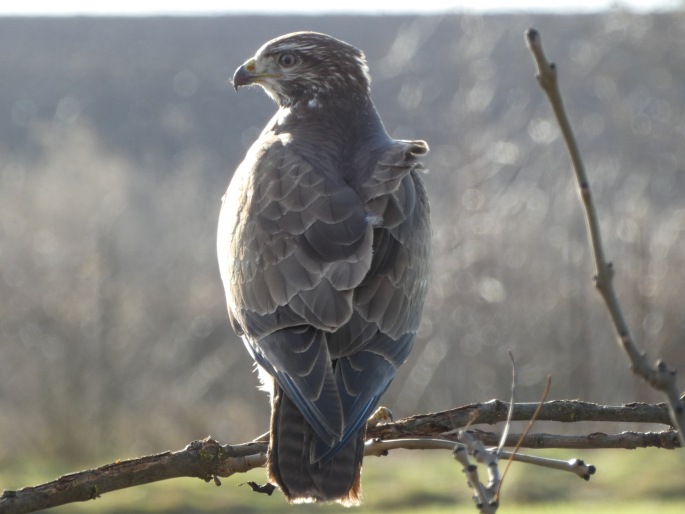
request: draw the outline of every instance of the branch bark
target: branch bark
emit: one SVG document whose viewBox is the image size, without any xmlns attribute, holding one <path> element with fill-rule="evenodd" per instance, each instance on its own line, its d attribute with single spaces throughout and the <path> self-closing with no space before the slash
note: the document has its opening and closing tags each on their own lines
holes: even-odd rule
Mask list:
<svg viewBox="0 0 685 514">
<path fill-rule="evenodd" d="M 526 33 L 526 40 L 537 66 L 537 78 L 551 105 L 568 149 L 576 179 L 579 196 L 583 204 L 590 245 L 594 257 L 595 275 L 595 284 L 607 307 L 615 329 L 618 341 L 628 358 L 633 372 L 642 378 L 654 388 L 665 394 L 674 426 L 678 428 L 681 445 L 685 445 L 685 403 L 681 400 L 674 372 L 661 359 L 652 367 L 647 360 L 646 354 L 639 349 L 630 331 L 613 285 L 614 268 L 606 259 L 599 226 L 598 216 L 591 193 L 589 182 L 581 155 L 566 112 L 558 86 L 556 64 L 548 62 L 544 54 L 539 33 L 534 29 L 529 29 Z"/>
<path fill-rule="evenodd" d="M 114 462 L 94 469 L 66 475 L 47 483 L 14 491 L 4 491 L 0 497 L 0 514 L 20 514 L 80 501 L 94 499 L 107 492 L 178 477 L 194 477 L 220 484 L 219 477 L 226 477 L 265 465 L 268 442 L 262 440 L 236 445 L 223 445 L 211 438 L 190 443 L 185 449 Z M 368 436 L 373 442 L 367 446 L 367 455 L 379 455 L 396 448 L 419 449 L 453 448 L 459 428 L 476 424 L 494 424 L 506 421 L 509 408 L 508 402 L 493 400 L 431 414 L 414 416 L 396 421 L 368 427 Z M 565 422 L 591 421 L 669 424 L 668 410 L 664 405 L 632 404 L 621 406 L 606 406 L 577 401 L 552 401 L 542 404 L 538 419 Z M 679 441 L 672 430 L 658 433 L 626 433 L 610 435 L 598 433 L 582 436 L 564 436 L 548 434 L 528 434 L 520 446 L 534 448 L 631 448 L 651 446 L 662 448 L 676 448 Z M 528 420 L 538 405 L 533 403 L 514 404 L 513 420 Z M 485 445 L 497 446 L 501 434 L 472 430 Z M 513 446 L 517 441 L 518 434 L 509 434 L 505 446 Z M 412 441 L 396 441 L 403 438 L 412 438 Z M 517 455 L 520 461 L 527 457 Z"/>
<path fill-rule="evenodd" d="M 471 404 L 453 409 L 430 414 L 412 416 L 395 422 L 374 427 L 368 437 L 379 437 L 383 439 L 392 439 L 448 433 L 471 424 L 486 424 L 491 425 L 506 421 L 510 403 L 498 400 L 492 400 L 487 402 Z M 633 403 L 621 406 L 608 406 L 576 400 L 545 401 L 537 418 L 540 421 L 554 421 L 568 423 L 581 421 L 655 423 L 671 426 L 667 407 L 663 404 Z M 539 403 L 515 403 L 511 421 L 527 421 L 531 419 Z"/>
<path fill-rule="evenodd" d="M 53 481 L 33 487 L 26 487 L 17 491 L 4 491 L 0 497 L 0 514 L 17 514 L 35 511 L 75 502 L 94 499 L 108 492 L 178 477 L 196 477 L 208 481 L 218 476 L 228 476 L 262 466 L 266 460 L 265 455 L 268 443 L 249 443 L 233 446 L 223 446 L 211 438 L 200 441 L 194 441 L 181 451 L 167 452 L 131 459 L 119 461 L 93 469 L 65 475 Z"/>
</svg>

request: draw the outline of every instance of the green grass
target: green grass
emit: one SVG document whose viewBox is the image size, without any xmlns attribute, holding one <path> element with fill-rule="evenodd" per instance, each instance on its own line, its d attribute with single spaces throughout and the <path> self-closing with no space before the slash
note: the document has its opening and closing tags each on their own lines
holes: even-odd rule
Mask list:
<svg viewBox="0 0 685 514">
<path fill-rule="evenodd" d="M 177 514 L 226 513 L 301 513 L 321 514 L 355 512 L 366 514 L 393 513 L 459 514 L 476 512 L 460 468 L 447 452 L 407 452 L 392 452 L 387 458 L 366 458 L 363 477 L 365 502 L 361 508 L 351 510 L 338 506 L 288 505 L 277 491 L 272 497 L 255 493 L 247 486 L 239 484 L 249 481 L 264 483 L 264 470 L 258 470 L 224 479 L 221 487 L 195 479 L 176 479 L 106 494 L 97 500 L 60 507 L 50 512 L 59 513 L 121 513 L 138 514 L 160 512 Z M 597 472 L 588 483 L 568 473 L 550 471 L 524 464 L 514 464 L 503 486 L 500 512 L 506 514 L 578 513 L 684 513 L 685 509 L 685 453 L 681 451 L 651 450 L 615 451 L 555 452 L 555 457 L 566 459 L 577 456 L 598 466 Z M 12 489 L 49 480 L 70 470 L 56 469 L 54 465 L 39 468 L 34 464 L 0 469 L 0 488 Z"/>
</svg>

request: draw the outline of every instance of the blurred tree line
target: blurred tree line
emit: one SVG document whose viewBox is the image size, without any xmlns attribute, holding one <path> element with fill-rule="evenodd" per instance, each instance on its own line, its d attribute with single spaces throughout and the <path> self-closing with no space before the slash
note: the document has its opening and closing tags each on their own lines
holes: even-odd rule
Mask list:
<svg viewBox="0 0 685 514">
<path fill-rule="evenodd" d="M 116 455 L 120 457 L 176 448 L 210 433 L 224 442 L 242 442 L 267 431 L 268 406 L 242 344 L 229 329 L 216 261 L 214 237 L 221 197 L 233 171 L 275 107 L 258 89 L 234 94 L 227 79 L 267 39 L 296 29 L 327 32 L 366 50 L 373 78 L 373 97 L 392 136 L 425 139 L 431 144 L 426 181 L 431 196 L 435 239 L 433 284 L 416 348 L 383 401 L 398 416 L 447 408 L 468 402 L 509 397 L 509 349 L 518 360 L 519 401 L 537 400 L 546 374 L 554 375 L 553 397 L 613 403 L 660 398 L 634 379 L 616 345 L 604 308 L 592 287 L 592 268 L 580 209 L 564 148 L 540 90 L 522 34 L 531 25 L 541 30 L 548 56 L 559 64 L 562 88 L 597 198 L 609 257 L 616 263 L 617 286 L 636 337 L 653 358 L 659 355 L 685 371 L 683 296 L 685 285 L 685 176 L 685 14 L 640 15 L 612 12 L 587 16 L 293 17 L 0 19 L 0 337 L 0 463 L 33 456 L 71 460 Z"/>
</svg>

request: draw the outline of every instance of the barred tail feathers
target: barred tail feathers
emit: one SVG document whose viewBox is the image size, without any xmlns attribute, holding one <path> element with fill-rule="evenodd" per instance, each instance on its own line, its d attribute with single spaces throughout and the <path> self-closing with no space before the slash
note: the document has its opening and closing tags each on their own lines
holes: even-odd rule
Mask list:
<svg viewBox="0 0 685 514">
<path fill-rule="evenodd" d="M 298 408 L 276 385 L 272 408 L 271 433 L 268 464 L 269 479 L 280 488 L 289 501 L 294 503 L 309 502 L 337 502 L 347 506 L 355 506 L 361 502 L 361 467 L 364 450 L 365 424 L 349 442 L 330 458 L 311 463 L 316 446 L 320 447 L 321 442 Z"/>
</svg>

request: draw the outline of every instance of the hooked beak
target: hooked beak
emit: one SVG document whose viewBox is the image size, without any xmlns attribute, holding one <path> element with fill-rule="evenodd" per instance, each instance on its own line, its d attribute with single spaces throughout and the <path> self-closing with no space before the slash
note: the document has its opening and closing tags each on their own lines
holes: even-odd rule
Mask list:
<svg viewBox="0 0 685 514">
<path fill-rule="evenodd" d="M 239 87 L 249 85 L 256 81 L 260 77 L 256 72 L 256 67 L 254 58 L 247 61 L 236 70 L 232 80 L 234 88 L 237 92 Z"/>
</svg>

